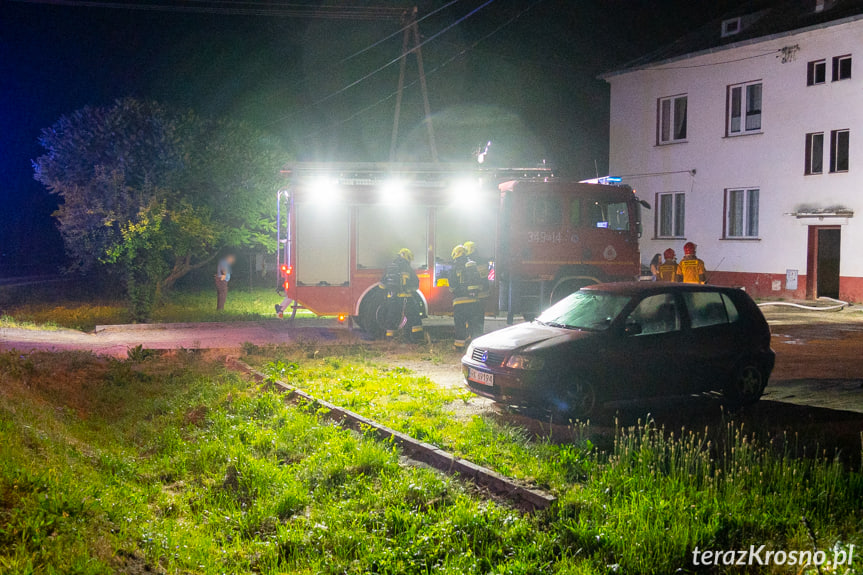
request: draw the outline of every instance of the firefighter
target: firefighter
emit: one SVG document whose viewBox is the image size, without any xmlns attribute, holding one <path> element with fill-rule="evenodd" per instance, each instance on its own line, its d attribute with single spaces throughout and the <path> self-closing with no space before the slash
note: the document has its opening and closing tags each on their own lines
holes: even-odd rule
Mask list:
<svg viewBox="0 0 863 575">
<path fill-rule="evenodd" d="M 459 245 L 452 249 L 451 255 L 453 262 L 450 281 L 450 289 L 453 295 L 453 314 L 455 326 L 455 340 L 454 345 L 457 350 L 463 349 L 476 330 L 477 307 L 479 304 L 478 295 L 481 289 L 480 278 L 476 263 L 469 259 L 464 245 Z"/>
<path fill-rule="evenodd" d="M 418 342 L 424 340 L 424 335 L 419 304 L 415 296 L 416 291 L 419 287 L 419 280 L 411 265 L 414 257 L 410 249 L 402 248 L 392 263 L 387 266 L 382 282 L 387 290 L 387 298 L 385 319 L 386 339 L 395 338 L 404 318 L 405 322 L 404 329 L 412 341 Z"/>
<path fill-rule="evenodd" d="M 669 248 L 663 252 L 664 261 L 658 266 L 658 280 L 661 281 L 673 282 L 677 281 L 677 277 L 678 263 L 676 259 L 676 254 L 674 250 Z"/>
<path fill-rule="evenodd" d="M 684 246 L 684 256 L 677 267 L 676 276 L 678 282 L 697 284 L 706 284 L 706 272 L 704 262 L 696 256 L 697 245 L 692 242 L 687 242 Z"/>
<path fill-rule="evenodd" d="M 485 314 L 487 307 L 487 302 L 490 295 L 489 266 L 489 259 L 481 256 L 476 251 L 476 243 L 472 241 L 467 241 L 462 245 L 465 247 L 468 258 L 476 263 L 476 267 L 479 277 L 479 281 L 480 289 L 478 293 L 478 301 L 475 307 L 476 315 L 474 319 L 473 330 L 470 335 L 473 337 L 478 337 L 484 334 L 484 326 Z"/>
</svg>

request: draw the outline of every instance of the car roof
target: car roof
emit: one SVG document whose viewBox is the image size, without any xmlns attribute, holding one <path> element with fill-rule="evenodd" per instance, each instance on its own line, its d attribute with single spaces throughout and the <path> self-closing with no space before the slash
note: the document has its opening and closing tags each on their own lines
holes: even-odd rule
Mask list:
<svg viewBox="0 0 863 575">
<path fill-rule="evenodd" d="M 679 293 L 700 291 L 723 292 L 741 291 L 737 288 L 699 284 L 691 284 L 667 282 L 643 281 L 624 282 L 597 284 L 586 286 L 582 290 L 630 296 L 642 296 L 657 293 Z"/>
</svg>

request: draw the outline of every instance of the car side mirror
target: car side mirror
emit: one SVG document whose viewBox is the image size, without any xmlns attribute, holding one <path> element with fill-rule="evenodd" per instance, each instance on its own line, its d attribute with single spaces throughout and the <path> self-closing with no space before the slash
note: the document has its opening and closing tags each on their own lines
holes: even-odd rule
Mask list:
<svg viewBox="0 0 863 575">
<path fill-rule="evenodd" d="M 634 322 L 627 322 L 624 329 L 624 334 L 628 336 L 634 336 L 642 334 L 642 327 L 640 323 Z"/>
</svg>

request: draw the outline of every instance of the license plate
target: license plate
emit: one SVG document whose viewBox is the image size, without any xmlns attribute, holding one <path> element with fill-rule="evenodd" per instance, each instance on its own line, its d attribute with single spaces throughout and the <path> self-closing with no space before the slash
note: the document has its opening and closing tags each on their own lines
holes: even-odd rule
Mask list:
<svg viewBox="0 0 863 575">
<path fill-rule="evenodd" d="M 494 382 L 494 375 L 489 373 L 485 373 L 477 370 L 473 368 L 469 368 L 468 379 L 474 382 L 484 385 L 489 386 L 493 386 Z"/>
</svg>

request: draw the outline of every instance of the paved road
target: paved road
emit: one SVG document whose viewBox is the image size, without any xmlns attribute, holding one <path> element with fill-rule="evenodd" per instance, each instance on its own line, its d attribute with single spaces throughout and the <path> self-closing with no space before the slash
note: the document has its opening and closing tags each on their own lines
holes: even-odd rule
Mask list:
<svg viewBox="0 0 863 575">
<path fill-rule="evenodd" d="M 863 412 L 863 311 L 810 312 L 778 308 L 770 308 L 764 311 L 773 330 L 773 346 L 777 353 L 777 364 L 765 399 L 831 409 Z M 128 349 L 138 345 L 153 349 L 198 348 L 228 349 L 239 348 L 246 342 L 258 345 L 299 343 L 311 341 L 335 345 L 364 342 L 364 335 L 332 320 L 298 319 L 293 327 L 287 321 L 187 324 L 169 324 L 158 326 L 114 326 L 89 334 L 71 330 L 48 331 L 0 328 L 0 349 L 35 350 L 90 350 L 99 354 L 125 357 Z M 430 318 L 425 324 L 434 338 L 451 336 L 451 318 Z M 490 319 L 486 324 L 487 330 L 499 329 L 505 325 L 504 319 Z"/>
</svg>

